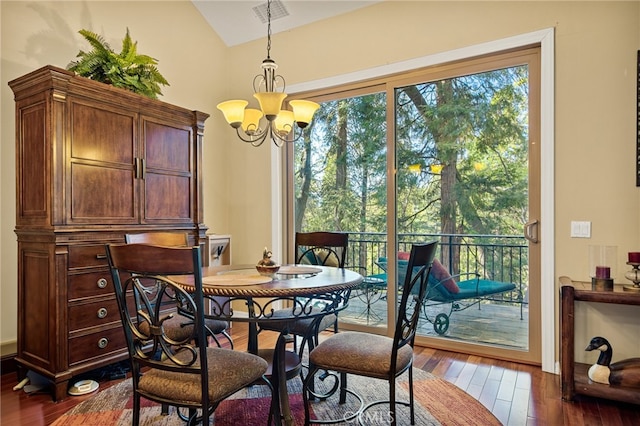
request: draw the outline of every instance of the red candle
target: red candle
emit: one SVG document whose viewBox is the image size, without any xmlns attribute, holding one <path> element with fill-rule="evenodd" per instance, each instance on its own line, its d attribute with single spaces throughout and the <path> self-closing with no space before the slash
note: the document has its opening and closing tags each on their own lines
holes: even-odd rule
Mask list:
<svg viewBox="0 0 640 426">
<path fill-rule="evenodd" d="M 631 263 L 640 263 L 640 252 L 629 252 L 628 255 L 628 262 Z"/>
<path fill-rule="evenodd" d="M 610 277 L 610 267 L 602 266 L 596 266 L 596 278 L 601 279 L 609 279 Z"/>
</svg>

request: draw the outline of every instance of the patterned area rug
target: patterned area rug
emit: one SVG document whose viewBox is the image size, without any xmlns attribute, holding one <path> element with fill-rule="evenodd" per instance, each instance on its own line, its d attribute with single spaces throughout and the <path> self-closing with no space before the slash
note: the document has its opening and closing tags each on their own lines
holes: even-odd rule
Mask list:
<svg viewBox="0 0 640 426">
<path fill-rule="evenodd" d="M 419 369 L 414 369 L 414 382 L 416 417 L 416 425 L 481 425 L 485 426 L 500 425 L 499 421 L 479 402 L 454 385 Z M 81 403 L 54 422 L 52 426 L 132 425 L 132 401 L 131 380 L 126 380 L 97 394 Z M 270 392 L 266 386 L 253 386 L 239 392 L 219 405 L 215 412 L 215 426 L 255 425 L 267 425 L 270 401 Z M 366 403 L 377 400 L 388 399 L 388 384 L 384 381 L 350 375 L 348 379 L 350 388 L 360 395 Z M 314 402 L 312 406 L 314 416 L 318 418 L 340 418 L 353 412 L 359 406 L 356 398 L 349 395 L 345 405 L 338 404 L 337 396 L 322 402 Z M 159 404 L 143 399 L 140 425 L 184 425 L 173 409 L 168 416 L 162 416 Z M 304 411 L 301 393 L 301 380 L 293 379 L 288 382 L 290 402 L 296 425 L 304 425 Z M 388 425 L 388 405 L 379 405 L 364 414 L 364 422 L 368 425 Z M 397 400 L 408 401 L 407 373 L 398 379 Z M 409 425 L 409 408 L 398 404 L 398 425 Z M 354 421 L 344 424 L 358 424 Z"/>
</svg>

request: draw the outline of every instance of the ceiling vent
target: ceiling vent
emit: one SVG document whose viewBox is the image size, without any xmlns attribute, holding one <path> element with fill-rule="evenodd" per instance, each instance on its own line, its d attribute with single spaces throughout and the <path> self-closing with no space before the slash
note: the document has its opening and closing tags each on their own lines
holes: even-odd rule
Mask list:
<svg viewBox="0 0 640 426">
<path fill-rule="evenodd" d="M 271 21 L 276 20 L 284 17 L 289 16 L 289 12 L 288 12 L 283 4 L 280 0 L 273 0 L 271 3 Z M 263 24 L 267 22 L 267 3 L 262 4 L 252 8 L 256 16 Z"/>
</svg>

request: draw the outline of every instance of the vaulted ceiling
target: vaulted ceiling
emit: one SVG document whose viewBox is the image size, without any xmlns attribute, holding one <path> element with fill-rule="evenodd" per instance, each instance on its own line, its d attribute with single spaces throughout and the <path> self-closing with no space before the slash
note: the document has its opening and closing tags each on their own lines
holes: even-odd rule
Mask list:
<svg viewBox="0 0 640 426">
<path fill-rule="evenodd" d="M 206 20 L 227 46 L 233 46 L 267 36 L 266 11 L 266 1 L 234 0 L 191 0 Z M 272 34 L 280 32 L 345 13 L 377 3 L 384 0 L 273 0 L 271 5 L 272 25 Z"/>
</svg>

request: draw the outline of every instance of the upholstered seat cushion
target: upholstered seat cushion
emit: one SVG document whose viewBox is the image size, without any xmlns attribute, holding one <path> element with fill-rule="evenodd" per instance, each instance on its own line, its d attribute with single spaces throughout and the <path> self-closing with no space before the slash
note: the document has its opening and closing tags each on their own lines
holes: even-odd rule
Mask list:
<svg viewBox="0 0 640 426">
<path fill-rule="evenodd" d="M 193 338 L 193 320 L 185 316 L 174 313 L 174 316 L 164 321 L 163 326 L 163 330 L 166 336 L 172 340 L 181 342 Z M 205 323 L 214 335 L 222 332 L 229 327 L 226 321 L 210 319 L 206 319 Z M 149 327 L 148 322 L 144 321 L 139 324 L 139 330 L 143 333 L 147 335 L 149 334 Z"/>
<path fill-rule="evenodd" d="M 309 330 L 313 322 L 318 318 L 311 315 L 311 317 L 296 319 L 289 322 L 265 321 L 259 323 L 261 329 L 275 331 L 282 331 L 287 324 L 290 332 L 297 335 L 306 336 L 313 330 Z M 321 331 L 333 325 L 337 318 L 335 314 L 329 314 L 322 317 L 318 329 Z M 293 315 L 292 308 L 287 309 L 282 309 L 274 311 L 272 317 L 279 318 L 288 317 Z M 312 315 L 317 314 L 321 312 L 319 308 L 312 308 Z M 315 335 L 313 332 L 311 335 Z"/>
<path fill-rule="evenodd" d="M 393 344 L 393 339 L 389 337 L 359 332 L 341 332 L 330 337 L 319 344 L 309 355 L 310 363 L 324 369 L 350 373 L 372 377 L 388 378 L 391 370 L 391 356 Z M 407 344 L 399 350 L 395 374 L 403 370 L 412 363 L 413 349 Z"/>
<path fill-rule="evenodd" d="M 240 389 L 257 381 L 267 370 L 268 365 L 266 361 L 258 356 L 243 352 L 213 347 L 207 347 L 207 353 L 209 376 L 209 399 L 214 402 L 224 399 Z M 182 373 L 153 369 L 146 372 L 140 377 L 139 389 L 142 394 L 146 393 L 180 403 L 200 403 L 201 376 L 197 374 Z M 182 360 L 189 360 L 191 354 L 181 350 L 176 356 Z M 167 365 L 175 365 L 166 360 Z"/>
</svg>

